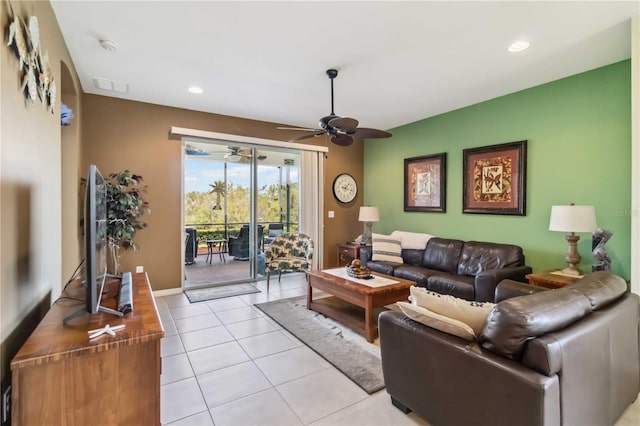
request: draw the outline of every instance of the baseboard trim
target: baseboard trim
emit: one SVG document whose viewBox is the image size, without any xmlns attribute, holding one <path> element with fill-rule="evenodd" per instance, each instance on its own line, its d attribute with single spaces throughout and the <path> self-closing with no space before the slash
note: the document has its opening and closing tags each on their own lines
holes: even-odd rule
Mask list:
<svg viewBox="0 0 640 426">
<path fill-rule="evenodd" d="M 153 291 L 153 296 L 156 297 L 161 297 L 179 294 L 183 292 L 182 288 L 170 288 L 172 289 L 168 289 Z"/>
</svg>

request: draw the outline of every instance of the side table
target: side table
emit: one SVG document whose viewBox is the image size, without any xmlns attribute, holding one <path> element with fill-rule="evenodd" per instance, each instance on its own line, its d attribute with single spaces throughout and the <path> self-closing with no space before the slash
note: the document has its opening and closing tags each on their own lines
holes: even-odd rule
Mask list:
<svg viewBox="0 0 640 426">
<path fill-rule="evenodd" d="M 344 266 L 349 265 L 351 261 L 355 259 L 359 259 L 360 255 L 360 245 L 352 243 L 339 243 L 337 246 L 337 266 Z"/>
<path fill-rule="evenodd" d="M 214 239 L 212 240 L 206 240 L 207 248 L 207 255 L 206 262 L 211 264 L 214 253 L 220 255 L 220 259 L 226 263 L 225 253 L 227 253 L 227 239 Z"/>
<path fill-rule="evenodd" d="M 536 273 L 529 274 L 524 277 L 529 280 L 529 284 L 533 286 L 539 286 L 554 289 L 563 287 L 578 280 L 578 279 L 582 277 L 575 277 L 566 275 L 554 274 L 554 270 L 549 271 L 545 271 Z"/>
</svg>

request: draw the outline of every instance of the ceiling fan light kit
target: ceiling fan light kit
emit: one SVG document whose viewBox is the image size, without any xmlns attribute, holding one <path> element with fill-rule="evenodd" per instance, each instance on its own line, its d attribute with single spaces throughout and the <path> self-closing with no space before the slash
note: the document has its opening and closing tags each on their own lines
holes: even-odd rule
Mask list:
<svg viewBox="0 0 640 426">
<path fill-rule="evenodd" d="M 319 120 L 319 129 L 291 128 L 285 128 L 281 127 L 278 129 L 309 131 L 313 133 L 298 137 L 290 140 L 290 142 L 298 141 L 323 135 L 325 134 L 329 136 L 331 141 L 337 145 L 342 146 L 350 146 L 355 138 L 367 139 L 372 138 L 386 138 L 393 135 L 386 131 L 368 128 L 358 128 L 359 121 L 353 118 L 337 116 L 334 112 L 334 98 L 333 81 L 337 76 L 339 72 L 335 69 L 328 69 L 326 73 L 331 82 L 331 113 L 323 117 Z"/>
<path fill-rule="evenodd" d="M 224 157 L 225 159 L 231 162 L 237 162 L 241 160 L 242 158 L 240 155 L 232 153 L 228 153 L 224 155 Z"/>
</svg>

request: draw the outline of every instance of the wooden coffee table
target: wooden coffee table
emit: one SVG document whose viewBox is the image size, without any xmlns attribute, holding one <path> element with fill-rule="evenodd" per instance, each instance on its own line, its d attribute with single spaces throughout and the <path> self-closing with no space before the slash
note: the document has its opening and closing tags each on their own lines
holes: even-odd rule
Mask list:
<svg viewBox="0 0 640 426">
<path fill-rule="evenodd" d="M 384 306 L 400 301 L 406 301 L 410 293 L 409 289 L 415 282 L 399 278 L 373 273 L 373 275 L 384 280 L 390 280 L 394 282 L 380 286 L 370 286 L 348 278 L 342 277 L 324 271 L 317 270 L 305 272 L 308 284 L 307 308 L 332 318 L 365 336 L 368 342 L 373 342 L 377 335 L 377 316 Z M 313 288 L 329 293 L 334 296 L 313 300 Z"/>
</svg>

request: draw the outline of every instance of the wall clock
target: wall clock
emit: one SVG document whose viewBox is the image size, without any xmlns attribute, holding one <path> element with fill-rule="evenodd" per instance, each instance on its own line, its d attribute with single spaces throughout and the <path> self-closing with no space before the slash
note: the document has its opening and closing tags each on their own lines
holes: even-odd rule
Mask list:
<svg viewBox="0 0 640 426">
<path fill-rule="evenodd" d="M 357 184 L 354 178 L 350 175 L 346 173 L 342 173 L 336 177 L 333 183 L 333 192 L 335 197 L 339 202 L 344 203 L 348 203 L 352 201 L 356 198 L 357 192 Z"/>
</svg>

